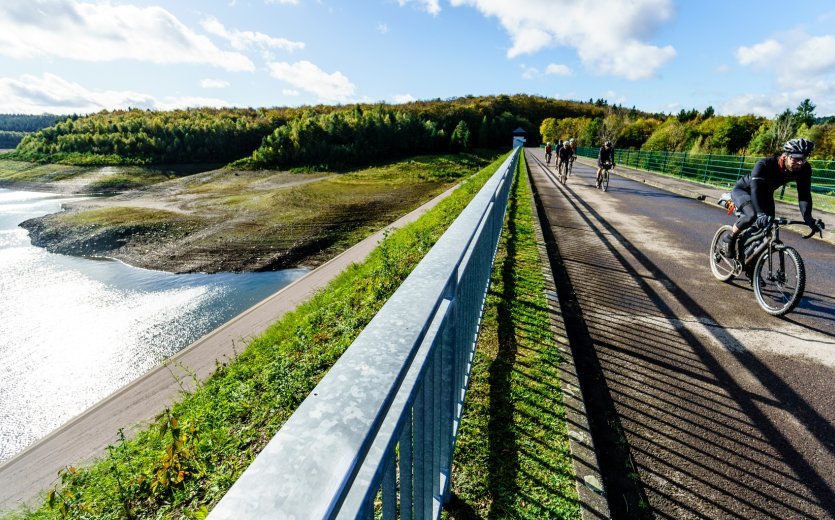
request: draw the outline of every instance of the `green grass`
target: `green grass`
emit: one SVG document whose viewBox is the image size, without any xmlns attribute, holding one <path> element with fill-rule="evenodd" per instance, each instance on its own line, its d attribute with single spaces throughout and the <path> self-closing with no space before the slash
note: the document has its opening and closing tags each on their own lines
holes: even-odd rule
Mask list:
<svg viewBox="0 0 835 520">
<path fill-rule="evenodd" d="M 511 195 L 506 225 L 495 263 L 481 331 L 476 352 L 453 464 L 452 500 L 443 513 L 446 518 L 462 519 L 477 518 L 581 518 L 561 396 L 558 367 L 562 360 L 549 324 L 544 281 L 534 232 L 530 193 L 524 162 L 520 160 L 520 170 Z"/>
<path fill-rule="evenodd" d="M 345 173 L 290 174 L 286 172 L 219 169 L 152 186 L 112 201 L 123 207 L 159 207 L 171 210 L 172 225 L 183 221 L 182 210 L 192 218 L 189 232 L 178 235 L 159 233 L 132 234 L 132 230 L 146 225 L 150 213 L 146 211 L 127 212 L 112 207 L 113 224 L 106 230 L 121 240 L 93 240 L 83 216 L 90 211 L 79 204 L 75 213 L 58 213 L 42 219 L 45 237 L 63 236 L 60 252 L 82 250 L 87 254 L 105 254 L 145 267 L 171 271 L 246 271 L 317 265 L 439 194 L 489 162 L 475 155 L 459 154 L 447 156 L 419 156 L 406 160 Z M 166 255 L 135 255 L 138 250 L 157 250 L 166 249 Z M 89 251 L 88 247 L 114 247 L 118 250 Z M 112 177 L 124 179 L 123 175 L 114 173 Z M 130 172 L 125 166 L 119 172 Z"/>
<path fill-rule="evenodd" d="M 348 268 L 325 289 L 269 328 L 263 335 L 253 340 L 232 364 L 218 366 L 216 373 L 190 393 L 147 429 L 109 449 L 109 455 L 86 468 L 71 468 L 63 473 L 62 480 L 39 508 L 14 514 L 22 518 L 52 518 L 65 516 L 77 518 L 198 518 L 211 509 L 337 359 L 501 163 L 502 157 L 463 183 L 458 190 L 417 221 L 391 234 L 366 261 Z"/>
</svg>

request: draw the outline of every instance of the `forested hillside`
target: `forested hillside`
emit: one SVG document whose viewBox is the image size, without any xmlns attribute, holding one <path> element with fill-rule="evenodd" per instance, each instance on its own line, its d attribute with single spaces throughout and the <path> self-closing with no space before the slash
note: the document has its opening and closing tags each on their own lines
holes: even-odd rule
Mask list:
<svg viewBox="0 0 835 520">
<path fill-rule="evenodd" d="M 527 95 L 502 95 L 421 101 L 404 104 L 368 104 L 259 109 L 197 109 L 166 111 L 105 111 L 84 117 L 69 117 L 53 125 L 26 135 L 9 158 L 33 161 L 99 165 L 120 164 L 232 164 L 239 168 L 278 168 L 337 169 L 355 167 L 414 154 L 456 152 L 476 148 L 507 148 L 514 129 L 525 128 L 529 145 L 573 137 L 580 146 L 597 146 L 608 138 L 619 148 L 729 154 L 767 155 L 776 151 L 790 137 L 808 137 L 817 143 L 815 159 L 835 158 L 835 120 L 815 117 L 815 106 L 808 98 L 794 110 L 787 110 L 772 119 L 754 116 L 717 116 L 710 106 L 705 111 L 682 110 L 676 115 L 652 114 L 607 103 L 603 98 L 582 103 Z M 17 133 L 8 139 L 21 138 Z"/>
<path fill-rule="evenodd" d="M 137 110 L 104 112 L 64 121 L 26 137 L 12 156 L 17 159 L 75 164 L 134 164 L 223 163 L 241 159 L 237 166 L 259 168 L 305 166 L 328 168 L 355 166 L 414 153 L 455 151 L 473 148 L 496 148 L 510 146 L 512 130 L 523 127 L 534 145 L 538 143 L 538 125 L 546 117 L 604 117 L 605 110 L 603 106 L 516 94 L 512 96 L 466 97 L 449 100 L 422 101 L 399 105 L 386 104 L 262 109 L 194 109 L 163 112 Z"/>
</svg>

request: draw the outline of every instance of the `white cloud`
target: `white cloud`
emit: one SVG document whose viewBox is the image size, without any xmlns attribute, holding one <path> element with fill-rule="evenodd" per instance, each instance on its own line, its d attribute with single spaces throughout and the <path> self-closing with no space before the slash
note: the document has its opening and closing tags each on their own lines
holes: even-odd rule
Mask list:
<svg viewBox="0 0 835 520">
<path fill-rule="evenodd" d="M 233 105 L 225 100 L 213 98 L 187 97 L 167 97 L 160 100 L 151 95 L 130 91 L 100 90 L 91 90 L 77 83 L 69 81 L 50 73 L 46 73 L 41 76 L 25 75 L 18 78 L 0 78 L 0 113 L 30 113 L 34 114 L 47 113 L 65 114 L 74 113 L 83 114 L 97 112 L 104 109 L 125 109 L 129 107 L 166 110 L 180 108 L 204 106 L 222 107 Z"/>
<path fill-rule="evenodd" d="M 211 79 L 207 78 L 200 81 L 200 86 L 207 89 L 214 88 L 225 88 L 229 86 L 229 82 L 223 80 Z"/>
<path fill-rule="evenodd" d="M 290 89 L 283 89 L 282 92 L 283 95 L 288 96 L 296 97 L 301 95 L 301 94 L 298 90 Z"/>
<path fill-rule="evenodd" d="M 86 61 L 136 60 L 161 64 L 187 63 L 206 64 L 234 71 L 254 71 L 255 65 L 241 53 L 221 51 L 206 36 L 195 33 L 164 8 L 153 6 L 145 8 L 129 5 L 113 5 L 109 3 L 84 3 L 78 0 L 3 0 L 0 4 L 0 54 L 19 59 L 27 59 L 48 56 Z"/>
<path fill-rule="evenodd" d="M 400 104 L 412 102 L 416 100 L 411 94 L 398 94 L 393 96 L 392 97 L 395 103 Z"/>
<path fill-rule="evenodd" d="M 440 13 L 441 9 L 439 0 L 398 0 L 398 2 L 401 7 L 407 4 L 411 3 L 415 3 L 422 9 L 434 16 L 438 15 Z"/>
<path fill-rule="evenodd" d="M 731 70 L 729 66 L 725 64 L 720 64 L 715 67 L 714 72 L 718 74 L 723 74 L 727 73 Z"/>
<path fill-rule="evenodd" d="M 304 42 L 293 41 L 283 38 L 275 38 L 260 32 L 232 30 L 227 30 L 221 22 L 214 18 L 210 18 L 201 22 L 202 27 L 208 32 L 225 39 L 231 44 L 233 48 L 243 51 L 253 47 L 259 47 L 262 49 L 277 49 L 289 52 L 303 49 L 305 46 Z"/>
<path fill-rule="evenodd" d="M 561 64 L 550 64 L 546 67 L 545 74 L 548 75 L 553 75 L 568 76 L 572 75 L 572 70 L 568 66 Z"/>
<path fill-rule="evenodd" d="M 266 5 L 267 4 L 274 4 L 274 3 L 286 5 L 297 5 L 299 4 L 299 0 L 265 0 Z"/>
<path fill-rule="evenodd" d="M 761 43 L 748 47 L 739 47 L 736 52 L 736 56 L 739 63 L 743 65 L 757 64 L 762 65 L 767 65 L 780 54 L 783 49 L 780 43 L 773 39 L 769 39 Z"/>
<path fill-rule="evenodd" d="M 376 30 L 382 34 L 386 34 L 390 31 L 387 25 L 383 23 L 379 23 Z"/>
<path fill-rule="evenodd" d="M 528 80 L 534 79 L 540 77 L 541 75 L 538 69 L 533 67 L 529 67 L 523 66 L 522 68 L 523 72 L 522 74 L 522 78 Z"/>
<path fill-rule="evenodd" d="M 509 59 L 525 54 L 531 54 L 550 47 L 563 46 L 575 48 L 585 67 L 594 72 L 618 76 L 633 80 L 655 77 L 657 70 L 677 54 L 673 46 L 658 47 L 643 41 L 661 25 L 673 17 L 672 0 L 587 0 L 583 2 L 565 2 L 560 4 L 558 13 L 551 15 L 547 11 L 555 4 L 541 0 L 517 0 L 513 2 L 504 2 L 497 0 L 450 0 L 453 6 L 472 6 L 488 17 L 496 17 L 511 37 L 512 47 L 506 52 Z M 616 13 L 618 16 L 607 16 L 603 31 L 600 18 L 593 13 Z"/>
<path fill-rule="evenodd" d="M 785 32 L 754 45 L 737 49 L 736 56 L 740 64 L 765 69 L 769 78 L 774 77 L 775 92 L 768 94 L 747 94 L 729 99 L 720 109 L 720 113 L 737 114 L 751 113 L 767 117 L 772 117 L 788 108 L 793 109 L 807 97 L 817 104 L 817 113 L 824 114 L 835 113 L 835 35 L 813 36 L 799 30 Z"/>
<path fill-rule="evenodd" d="M 349 102 L 354 96 L 356 87 L 348 78 L 338 71 L 328 74 L 312 63 L 304 60 L 292 64 L 285 62 L 272 62 L 267 64 L 272 76 L 302 90 L 315 94 L 321 100 L 327 102 Z"/>
</svg>

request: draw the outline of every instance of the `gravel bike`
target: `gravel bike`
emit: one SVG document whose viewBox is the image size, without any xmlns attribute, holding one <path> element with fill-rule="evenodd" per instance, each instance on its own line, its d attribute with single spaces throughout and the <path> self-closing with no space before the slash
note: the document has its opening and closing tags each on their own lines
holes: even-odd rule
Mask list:
<svg viewBox="0 0 835 520">
<path fill-rule="evenodd" d="M 607 191 L 609 183 L 609 179 L 610 175 L 609 172 L 612 167 L 611 163 L 605 162 L 602 166 L 600 181 L 597 185 L 597 188 L 601 189 L 605 192 Z"/>
<path fill-rule="evenodd" d="M 731 233 L 732 226 L 724 225 L 717 230 L 710 245 L 710 267 L 715 278 L 726 283 L 744 271 L 752 285 L 757 302 L 767 313 L 776 316 L 782 316 L 796 307 L 802 297 L 805 287 L 806 276 L 803 261 L 797 250 L 780 241 L 779 232 L 781 226 L 806 224 L 802 221 L 793 221 L 779 216 L 764 228 L 758 229 L 749 228 L 737 237 L 736 258 L 727 258 L 722 252 L 721 243 L 725 235 Z M 718 202 L 729 210 L 729 214 L 735 210 L 729 197 L 724 197 Z M 819 219 L 816 224 L 821 235 L 825 224 Z M 815 234 L 814 230 L 802 238 L 807 239 Z"/>
</svg>

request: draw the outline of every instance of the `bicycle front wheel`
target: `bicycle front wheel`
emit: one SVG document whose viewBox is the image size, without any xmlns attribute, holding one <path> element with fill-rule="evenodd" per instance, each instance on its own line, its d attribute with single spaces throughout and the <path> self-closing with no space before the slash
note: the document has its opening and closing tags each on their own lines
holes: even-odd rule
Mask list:
<svg viewBox="0 0 835 520">
<path fill-rule="evenodd" d="M 799 254 L 794 248 L 781 245 L 765 251 L 758 259 L 754 269 L 754 292 L 759 305 L 768 313 L 775 316 L 781 316 L 791 311 L 799 302 L 803 294 L 805 286 L 805 267 Z"/>
<path fill-rule="evenodd" d="M 602 186 L 602 190 L 605 192 L 607 191 L 609 183 L 609 171 L 605 170 L 603 174 Z"/>
</svg>

